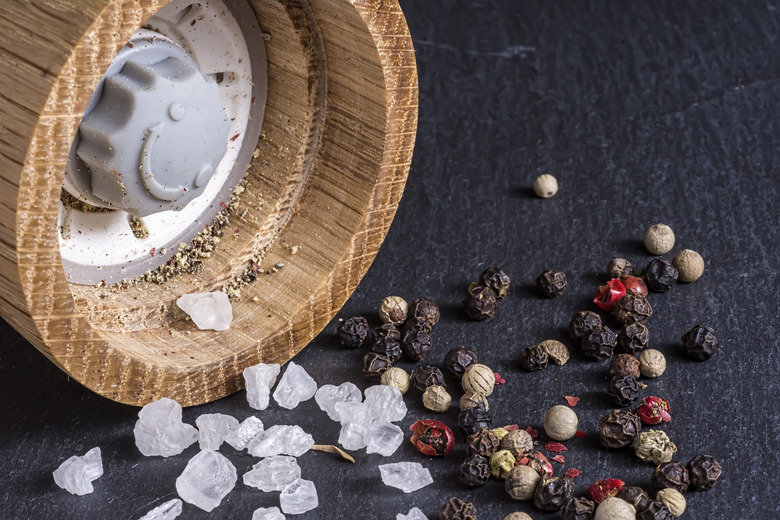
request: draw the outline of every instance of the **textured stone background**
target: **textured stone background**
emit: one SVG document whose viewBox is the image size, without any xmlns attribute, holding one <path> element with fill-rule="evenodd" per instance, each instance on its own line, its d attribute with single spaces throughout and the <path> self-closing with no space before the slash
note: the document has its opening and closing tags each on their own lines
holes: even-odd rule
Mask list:
<svg viewBox="0 0 780 520">
<path fill-rule="evenodd" d="M 588 438 L 569 441 L 565 467 L 578 467 L 577 495 L 595 480 L 613 476 L 647 488 L 653 467 L 637 462 L 631 453 L 600 449 L 596 433 L 599 418 L 611 408 L 603 393 L 607 363 L 589 363 L 577 352 L 568 365 L 533 373 L 521 372 L 517 360 L 522 348 L 551 337 L 570 342 L 564 330 L 573 312 L 587 308 L 609 259 L 623 255 L 641 266 L 651 259 L 640 243 L 645 228 L 659 221 L 671 225 L 677 236 L 675 251 L 692 247 L 705 257 L 707 270 L 701 281 L 652 296 L 651 343 L 668 355 L 669 367 L 642 395 L 661 395 L 671 400 L 673 421 L 664 427 L 677 445 L 681 462 L 705 451 L 722 460 L 724 475 L 713 491 L 688 494 L 688 519 L 779 518 L 778 342 L 779 178 L 780 14 L 772 2 L 724 0 L 711 2 L 487 1 L 401 0 L 416 44 L 420 79 L 420 120 L 417 146 L 409 181 L 395 221 L 375 263 L 339 317 L 371 313 L 384 295 L 428 296 L 440 302 L 443 318 L 434 331 L 434 365 L 453 347 L 467 344 L 508 381 L 490 398 L 495 424 L 541 425 L 544 412 L 569 394 L 582 397 L 576 409 Z M 174 481 L 197 447 L 171 459 L 143 458 L 135 449 L 131 432 L 137 409 L 109 402 L 70 380 L 3 323 L 0 355 L 0 505 L 3 518 L 136 518 L 175 493 Z M 558 518 L 509 499 L 499 481 L 468 491 L 456 481 L 463 446 L 444 460 L 427 460 L 406 443 L 389 459 L 360 452 L 354 467 L 317 452 L 300 458 L 304 476 L 319 485 L 321 506 L 301 518 L 392 518 L 416 505 L 434 519 L 441 504 L 452 495 L 474 500 L 482 519 L 498 519 L 518 508 L 540 518 Z M 335 321 L 296 358 L 322 384 L 351 380 L 361 385 L 360 352 L 340 350 L 334 339 Z M 466 285 L 491 264 L 500 266 L 513 277 L 513 288 L 494 319 L 484 323 L 466 322 L 459 307 Z M 97 445 L 102 448 L 106 472 L 91 495 L 76 498 L 55 487 L 50 474 L 63 459 Z M 408 496 L 381 484 L 377 464 L 402 460 L 420 461 L 431 470 L 436 484 Z M 184 518 L 249 518 L 256 507 L 278 504 L 278 496 L 249 489 L 239 482 L 236 488 L 211 515 L 186 504 Z M 299 423 L 324 443 L 335 443 L 339 430 L 311 400 L 292 412 L 271 409 L 259 415 L 266 424 Z M 679 336 L 698 322 L 715 327 L 723 348 L 710 362 L 692 362 L 679 354 Z M 560 299 L 543 300 L 532 289 L 533 280 L 545 267 L 566 271 L 571 287 Z M 202 413 L 222 411 L 242 419 L 251 413 L 243 393 L 184 412 L 190 424 Z M 557 175 L 562 189 L 552 200 L 537 200 L 529 190 L 533 178 L 544 171 Z M 415 392 L 407 395 L 410 412 L 402 427 L 426 415 Z M 255 461 L 230 454 L 241 476 Z M 455 408 L 439 418 L 455 426 Z"/>
</svg>

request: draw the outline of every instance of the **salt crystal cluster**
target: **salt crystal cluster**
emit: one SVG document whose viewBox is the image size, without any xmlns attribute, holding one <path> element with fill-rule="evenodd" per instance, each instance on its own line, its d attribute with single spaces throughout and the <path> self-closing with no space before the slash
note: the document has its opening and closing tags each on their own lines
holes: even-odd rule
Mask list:
<svg viewBox="0 0 780 520">
<path fill-rule="evenodd" d="M 259 433 L 263 431 L 263 424 L 261 420 L 254 416 L 251 416 L 240 423 L 240 425 L 229 433 L 225 438 L 225 442 L 232 446 L 235 449 L 239 451 L 246 449 L 253 438 Z"/>
<path fill-rule="evenodd" d="M 418 507 L 412 507 L 406 515 L 400 513 L 396 515 L 396 520 L 428 520 L 428 518 Z"/>
<path fill-rule="evenodd" d="M 271 389 L 275 383 L 280 372 L 280 364 L 266 364 L 262 363 L 257 365 L 245 368 L 243 372 L 247 394 L 247 401 L 252 408 L 258 410 L 265 410 L 269 405 Z"/>
<path fill-rule="evenodd" d="M 182 407 L 176 401 L 166 398 L 162 398 L 143 407 L 138 414 L 139 418 L 134 428 L 135 442 L 140 452 L 146 456 L 161 456 L 166 457 L 178 454 L 198 440 L 198 429 L 182 422 Z"/>
<path fill-rule="evenodd" d="M 328 384 L 320 387 L 315 394 L 315 399 L 320 409 L 327 413 L 328 417 L 332 420 L 337 422 L 340 421 L 340 416 L 334 407 L 337 402 L 362 402 L 362 394 L 358 387 L 350 382 L 345 382 L 338 386 Z"/>
<path fill-rule="evenodd" d="M 188 314 L 196 326 L 202 330 L 210 329 L 218 331 L 223 331 L 229 328 L 233 318 L 232 311 L 232 306 L 226 293 L 219 291 L 205 293 L 195 293 L 185 294 L 178 298 L 176 302 L 178 307 Z"/>
<path fill-rule="evenodd" d="M 294 409 L 300 402 L 305 401 L 313 397 L 317 390 L 317 385 L 313 378 L 308 374 L 304 368 L 291 361 L 287 364 L 285 372 L 278 384 L 273 394 L 274 400 L 282 407 L 288 409 Z"/>
<path fill-rule="evenodd" d="M 280 503 L 282 511 L 287 514 L 301 514 L 311 510 L 318 506 L 318 496 L 313 482 L 303 479 L 297 479 L 283 489 L 280 495 Z"/>
<path fill-rule="evenodd" d="M 285 520 L 285 515 L 276 507 L 272 507 L 268 508 L 259 508 L 254 511 L 252 518 L 252 520 Z"/>
<path fill-rule="evenodd" d="M 207 449 L 218 450 L 228 435 L 239 426 L 238 420 L 229 415 L 216 413 L 214 414 L 203 414 L 196 419 L 196 423 L 199 433 L 199 446 L 201 450 Z"/>
<path fill-rule="evenodd" d="M 56 484 L 72 494 L 80 496 L 91 493 L 95 490 L 91 482 L 103 475 L 103 468 L 100 447 L 95 447 L 90 450 L 83 456 L 72 456 L 62 463 L 53 473 L 53 477 Z"/>
<path fill-rule="evenodd" d="M 188 463 L 182 474 L 176 479 L 176 489 L 179 495 L 183 500 L 209 512 L 218 506 L 222 500 L 234 487 L 237 480 L 237 470 L 229 460 L 218 452 L 211 450 L 203 450 L 193 457 Z"/>
<path fill-rule="evenodd" d="M 409 493 L 425 487 L 433 482 L 430 472 L 420 464 L 415 462 L 400 462 L 388 464 L 378 466 L 380 471 L 382 480 L 386 485 L 400 489 L 404 492 Z"/>
<path fill-rule="evenodd" d="M 182 501 L 177 498 L 166 502 L 150 511 L 138 520 L 172 520 L 178 517 L 182 512 Z"/>
<path fill-rule="evenodd" d="M 301 469 L 294 457 L 280 455 L 266 458 L 254 465 L 252 469 L 243 476 L 243 481 L 245 485 L 257 488 L 265 492 L 276 491 L 280 491 L 288 485 L 301 477 Z"/>
<path fill-rule="evenodd" d="M 314 444 L 313 437 L 304 431 L 300 426 L 294 425 L 275 425 L 268 429 L 261 432 L 254 437 L 248 446 L 248 450 L 251 455 L 258 457 L 269 457 L 282 454 L 297 457 L 309 451 Z"/>
</svg>

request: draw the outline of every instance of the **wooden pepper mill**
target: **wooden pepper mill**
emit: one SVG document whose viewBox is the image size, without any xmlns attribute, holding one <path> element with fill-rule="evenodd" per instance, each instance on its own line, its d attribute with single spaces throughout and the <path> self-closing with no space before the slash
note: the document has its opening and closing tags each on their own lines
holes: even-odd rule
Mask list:
<svg viewBox="0 0 780 520">
<path fill-rule="evenodd" d="M 375 256 L 395 213 L 407 178 L 416 134 L 417 78 L 413 44 L 397 0 L 210 0 L 183 4 L 166 0 L 30 0 L 0 4 L 0 315 L 68 375 L 102 396 L 138 406 L 165 396 L 195 406 L 237 392 L 243 386 L 242 369 L 259 362 L 287 362 L 328 323 L 355 289 Z M 212 79 L 223 101 L 229 96 L 243 115 L 241 134 L 228 108 L 220 132 L 227 136 L 226 154 L 234 153 L 240 178 L 224 181 L 230 188 L 243 176 L 241 198 L 215 251 L 204 259 L 200 271 L 186 272 L 159 283 L 142 280 L 116 286 L 116 273 L 94 280 L 116 248 L 105 246 L 102 232 L 86 237 L 94 243 L 95 258 L 76 259 L 89 265 L 92 273 L 76 284 L 67 270 L 71 236 L 90 235 L 90 223 L 134 219 L 136 207 L 115 208 L 108 194 L 105 208 L 88 216 L 76 206 L 63 209 L 75 149 L 85 164 L 79 171 L 97 175 L 87 149 L 111 133 L 116 117 L 101 120 L 105 135 L 86 127 L 87 115 L 111 101 L 106 94 L 115 84 L 155 80 L 144 67 L 122 68 L 109 87 L 102 79 L 116 72 L 112 60 L 141 51 L 133 41 L 154 47 L 153 53 L 186 39 L 199 28 L 221 23 L 213 5 L 223 4 L 246 39 L 249 59 L 236 60 L 225 70 L 205 69 L 219 62 L 221 39 L 204 40 L 201 50 L 183 44 L 180 59 L 155 69 L 164 79 L 182 72 L 193 54 L 204 71 L 192 77 Z M 232 299 L 234 319 L 228 331 L 197 330 L 175 300 L 186 293 L 221 290 L 255 265 L 258 275 Z M 186 186 L 163 186 L 164 182 L 149 172 L 154 159 L 138 159 L 147 190 L 164 202 L 187 191 Z M 142 142 L 142 153 L 162 149 L 167 129 L 142 121 L 138 138 L 119 139 L 121 143 Z M 227 201 L 223 193 L 214 195 L 177 239 L 191 240 L 196 232 L 210 223 L 202 218 L 216 213 Z M 226 96 L 225 89 L 245 65 L 258 74 L 244 84 L 248 92 Z M 193 112 L 192 103 L 167 102 L 166 127 Z M 199 156 L 201 145 L 181 146 L 172 162 Z M 117 248 L 138 239 L 139 247 L 154 246 L 146 237 L 117 240 Z M 65 220 L 75 214 L 84 220 L 78 230 L 66 228 Z M 196 187 L 213 173 L 205 165 L 193 181 Z M 114 186 L 102 187 L 87 178 L 96 197 Z M 107 137 L 106 158 L 121 155 Z M 138 97 L 126 106 L 152 106 Z M 96 101 L 98 86 L 109 101 Z M 109 160 L 98 163 L 117 175 Z M 163 248 L 148 248 L 150 259 Z"/>
</svg>

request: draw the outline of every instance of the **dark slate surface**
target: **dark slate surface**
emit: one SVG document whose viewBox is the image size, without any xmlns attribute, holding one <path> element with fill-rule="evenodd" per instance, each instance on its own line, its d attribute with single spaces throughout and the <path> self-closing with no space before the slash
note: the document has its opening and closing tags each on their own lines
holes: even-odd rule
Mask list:
<svg viewBox="0 0 780 520">
<path fill-rule="evenodd" d="M 609 258 L 622 255 L 643 266 L 650 258 L 640 241 L 647 226 L 664 221 L 676 230 L 678 250 L 692 247 L 705 257 L 707 270 L 701 281 L 652 296 L 651 343 L 667 355 L 670 367 L 642 394 L 666 396 L 671 402 L 673 421 L 662 428 L 675 440 L 683 463 L 702 451 L 720 459 L 725 474 L 713 491 L 689 493 L 687 519 L 778 518 L 778 423 L 778 259 L 780 131 L 778 127 L 780 14 L 772 2 L 727 0 L 714 2 L 456 1 L 402 0 L 419 56 L 420 125 L 411 175 L 395 221 L 372 268 L 338 317 L 372 313 L 381 298 L 394 293 L 411 299 L 425 295 L 440 301 L 443 317 L 434 334 L 433 364 L 451 347 L 467 344 L 508 381 L 490 400 L 496 424 L 541 425 L 544 412 L 570 394 L 582 397 L 576 409 L 588 438 L 569 441 L 565 468 L 578 467 L 577 495 L 595 480 L 612 476 L 647 488 L 652 470 L 628 452 L 603 450 L 595 434 L 599 418 L 611 408 L 603 393 L 606 363 L 588 362 L 576 352 L 568 365 L 533 373 L 521 372 L 517 360 L 522 348 L 550 337 L 570 342 L 564 330 L 574 311 L 587 308 Z M 174 481 L 197 447 L 171 459 L 143 458 L 135 449 L 131 431 L 138 409 L 106 401 L 70 380 L 3 323 L 0 356 L 1 517 L 18 519 L 101 518 L 134 519 L 175 494 Z M 450 495 L 474 500 L 482 519 L 500 519 L 513 510 L 524 510 L 539 518 L 558 518 L 557 514 L 534 512 L 529 503 L 513 503 L 495 480 L 476 490 L 463 489 L 457 480 L 462 444 L 445 460 L 428 460 L 407 443 L 390 459 L 359 452 L 354 466 L 317 452 L 300 458 L 304 476 L 319 485 L 321 506 L 302 518 L 392 518 L 416 505 L 432 518 Z M 354 381 L 361 385 L 360 352 L 339 350 L 334 340 L 335 321 L 294 360 L 306 367 L 320 384 Z M 513 288 L 494 319 L 484 323 L 466 322 L 459 306 L 465 286 L 487 266 L 500 265 L 513 277 Z M 95 446 L 102 447 L 106 472 L 91 495 L 75 498 L 54 485 L 50 474 L 62 460 Z M 403 460 L 420 461 L 431 470 L 436 484 L 407 496 L 380 483 L 377 464 Z M 211 515 L 186 504 L 184 518 L 250 518 L 253 509 L 278 503 L 278 496 L 253 491 L 240 483 Z M 266 425 L 294 422 L 315 433 L 319 443 L 335 443 L 339 431 L 311 401 L 292 412 L 275 409 L 260 414 Z M 679 336 L 698 322 L 715 327 L 723 348 L 710 362 L 692 362 L 680 354 Z M 560 299 L 541 299 L 532 289 L 533 278 L 546 267 L 564 270 L 571 287 Z M 223 412 L 242 419 L 251 414 L 243 392 L 218 402 L 184 411 L 191 424 L 200 413 Z M 537 200 L 529 190 L 533 178 L 544 171 L 557 175 L 562 189 L 552 200 Z M 411 410 L 401 427 L 427 415 L 413 392 L 406 399 Z M 242 475 L 254 461 L 223 447 Z M 438 418 L 455 425 L 456 409 Z"/>
</svg>

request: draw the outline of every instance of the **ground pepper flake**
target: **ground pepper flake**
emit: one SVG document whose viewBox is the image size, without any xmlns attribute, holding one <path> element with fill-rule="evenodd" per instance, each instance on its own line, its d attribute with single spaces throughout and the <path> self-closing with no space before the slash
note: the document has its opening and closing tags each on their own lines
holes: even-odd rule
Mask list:
<svg viewBox="0 0 780 520">
<path fill-rule="evenodd" d="M 557 455 L 553 457 L 550 459 L 558 463 L 563 464 L 565 463 L 565 459 L 564 456 L 560 455 Z"/>
<path fill-rule="evenodd" d="M 537 438 L 539 434 L 538 431 L 529 425 L 525 430 L 528 432 L 532 439 L 533 438 Z"/>
<path fill-rule="evenodd" d="M 506 383 L 505 379 L 503 379 L 499 373 L 495 372 L 494 371 L 495 384 L 497 385 L 504 384 Z"/>
<path fill-rule="evenodd" d="M 240 135 L 240 133 L 238 133 L 236 134 L 230 138 L 231 141 L 235 141 Z"/>
<path fill-rule="evenodd" d="M 509 432 L 520 429 L 518 428 L 520 427 L 516 424 L 509 424 L 511 425 L 507 425 L 503 426 L 503 430 L 504 429 L 508 432 Z"/>
<path fill-rule="evenodd" d="M 565 445 L 559 442 L 550 441 L 544 445 L 544 449 L 551 452 L 560 453 L 567 451 L 569 449 Z"/>
<path fill-rule="evenodd" d="M 573 407 L 577 405 L 579 403 L 580 399 L 579 397 L 573 396 L 565 396 L 565 398 L 569 406 Z"/>
<path fill-rule="evenodd" d="M 149 255 L 152 257 L 154 257 L 156 252 L 156 248 L 154 247 L 152 247 L 149 252 Z"/>
<path fill-rule="evenodd" d="M 589 435 L 585 432 L 581 430 L 577 430 L 575 433 L 575 437 L 580 438 L 587 438 L 588 436 Z"/>
<path fill-rule="evenodd" d="M 565 476 L 571 479 L 577 478 L 581 473 L 581 471 L 575 468 L 571 468 L 565 472 Z"/>
</svg>

